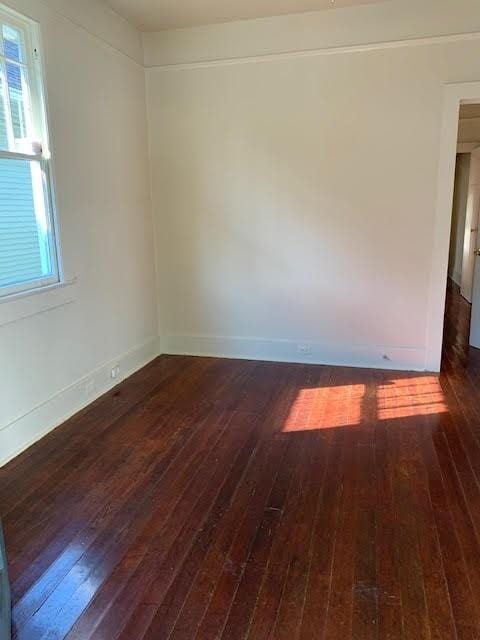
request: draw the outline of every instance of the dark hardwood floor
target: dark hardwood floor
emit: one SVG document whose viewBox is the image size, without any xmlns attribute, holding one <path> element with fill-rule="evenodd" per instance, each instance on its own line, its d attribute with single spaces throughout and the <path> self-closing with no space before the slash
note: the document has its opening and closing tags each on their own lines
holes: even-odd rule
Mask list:
<svg viewBox="0 0 480 640">
<path fill-rule="evenodd" d="M 22 640 L 208 640 L 401 640 L 471 640 L 480 638 L 480 353 L 466 346 L 470 309 L 452 286 L 449 290 L 443 373 L 435 375 L 182 357 L 161 357 L 0 470 L 0 510 L 4 521 L 11 576 L 15 637 Z"/>
</svg>

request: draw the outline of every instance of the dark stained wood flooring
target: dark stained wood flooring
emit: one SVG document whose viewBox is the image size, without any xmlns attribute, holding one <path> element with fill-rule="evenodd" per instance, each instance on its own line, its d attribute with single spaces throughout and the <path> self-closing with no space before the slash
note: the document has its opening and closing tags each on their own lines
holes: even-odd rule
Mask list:
<svg viewBox="0 0 480 640">
<path fill-rule="evenodd" d="M 0 471 L 0 510 L 4 521 L 12 587 L 15 637 L 22 640 L 351 640 L 471 640 L 480 638 L 480 353 L 466 346 L 470 308 L 452 287 L 449 291 L 442 376 L 354 369 L 163 356 L 56 430 Z"/>
</svg>

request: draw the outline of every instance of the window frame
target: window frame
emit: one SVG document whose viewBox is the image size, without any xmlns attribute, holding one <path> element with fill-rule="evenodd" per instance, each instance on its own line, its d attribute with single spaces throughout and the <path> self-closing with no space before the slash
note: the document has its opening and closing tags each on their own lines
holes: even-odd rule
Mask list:
<svg viewBox="0 0 480 640">
<path fill-rule="evenodd" d="M 0 149 L 0 159 L 19 160 L 38 163 L 45 180 L 45 199 L 48 229 L 49 247 L 53 273 L 47 277 L 41 277 L 10 285 L 0 286 L 0 302 L 16 299 L 19 294 L 40 293 L 43 289 L 48 292 L 53 287 L 65 284 L 56 201 L 54 174 L 50 144 L 47 110 L 46 85 L 42 55 L 40 24 L 32 19 L 19 13 L 0 3 L 0 23 L 12 27 L 21 33 L 23 40 L 25 60 L 21 62 L 13 61 L 0 51 L 0 60 L 4 62 L 9 61 L 27 70 L 29 95 L 33 128 L 41 147 L 36 152 L 28 153 Z M 4 90 L 8 91 L 8 84 Z"/>
</svg>

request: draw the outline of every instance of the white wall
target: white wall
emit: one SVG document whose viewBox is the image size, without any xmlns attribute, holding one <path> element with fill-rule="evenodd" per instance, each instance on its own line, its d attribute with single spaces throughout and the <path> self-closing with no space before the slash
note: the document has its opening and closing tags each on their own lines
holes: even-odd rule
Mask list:
<svg viewBox="0 0 480 640">
<path fill-rule="evenodd" d="M 67 274 L 77 278 L 76 299 L 73 303 L 0 327 L 0 463 L 6 460 L 113 384 L 109 376 L 112 364 L 120 364 L 124 376 L 158 353 L 153 241 L 148 166 L 144 68 L 136 59 L 142 55 L 140 36 L 115 14 L 90 1 L 48 0 L 52 8 L 36 0 L 9 0 L 10 6 L 40 21 L 44 45 L 45 67 L 63 253 Z M 94 385 L 89 393 L 85 389 L 88 382 Z"/>
<path fill-rule="evenodd" d="M 324 16 L 296 16 L 145 36 L 147 75 L 154 209 L 157 221 L 161 279 L 159 289 L 164 350 L 168 351 L 421 369 L 427 366 L 427 323 L 432 259 L 444 83 L 480 80 L 480 36 L 480 7 L 477 2 L 394 1 L 383 4 L 331 12 Z M 331 46 L 347 47 L 332 53 Z"/>
<path fill-rule="evenodd" d="M 461 283 L 466 214 L 469 183 L 470 161 L 470 154 L 457 154 L 452 221 L 449 262 L 449 275 L 460 287 Z"/>
</svg>

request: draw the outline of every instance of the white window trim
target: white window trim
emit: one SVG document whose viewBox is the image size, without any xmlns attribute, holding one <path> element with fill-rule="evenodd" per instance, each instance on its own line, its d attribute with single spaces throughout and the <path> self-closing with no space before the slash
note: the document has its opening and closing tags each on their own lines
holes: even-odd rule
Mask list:
<svg viewBox="0 0 480 640">
<path fill-rule="evenodd" d="M 30 81 L 30 98 L 34 107 L 32 111 L 35 129 L 39 132 L 43 148 L 40 154 L 27 154 L 9 151 L 0 151 L 0 158 L 19 159 L 39 162 L 44 168 L 46 175 L 50 209 L 52 248 L 52 259 L 56 267 L 55 273 L 50 277 L 31 280 L 8 287 L 0 287 L 0 325 L 13 321 L 9 318 L 26 317 L 23 312 L 18 313 L 14 309 L 26 308 L 26 305 L 19 305 L 18 294 L 21 294 L 22 300 L 26 296 L 34 296 L 34 300 L 37 304 L 38 310 L 26 315 L 32 315 L 52 307 L 45 307 L 45 300 L 55 298 L 51 295 L 53 290 L 69 287 L 75 282 L 74 278 L 66 279 L 61 248 L 53 163 L 51 158 L 48 121 L 48 110 L 45 92 L 45 78 L 41 43 L 40 24 L 35 21 L 12 10 L 0 2 L 0 12 L 8 17 L 7 22 L 23 32 L 25 40 L 25 46 L 27 59 L 21 63 L 17 63 L 33 72 Z M 35 295 L 43 292 L 49 294 L 43 301 Z M 5 313 L 5 304 L 12 305 L 11 313 Z M 3 322 L 3 318 L 7 318 L 7 322 Z M 36 304 L 28 305 L 33 308 Z M 54 307 L 59 306 L 55 302 Z"/>
<path fill-rule="evenodd" d="M 67 305 L 76 301 L 77 297 L 77 282 L 75 278 L 71 280 L 60 282 L 47 286 L 39 287 L 0 298 L 0 327 L 43 313 L 47 311 Z"/>
</svg>

